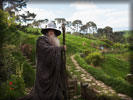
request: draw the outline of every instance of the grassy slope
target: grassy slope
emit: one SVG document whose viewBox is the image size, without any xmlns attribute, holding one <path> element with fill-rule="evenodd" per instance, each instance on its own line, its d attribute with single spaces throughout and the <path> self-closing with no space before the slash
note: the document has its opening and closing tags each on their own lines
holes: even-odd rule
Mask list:
<svg viewBox="0 0 133 100">
<path fill-rule="evenodd" d="M 106 58 L 104 62 L 101 66 L 102 70 L 108 75 L 114 77 L 121 77 L 125 78 L 126 74 L 129 72 L 129 66 L 128 62 L 127 62 L 123 60 L 118 59 L 118 54 L 109 54 L 104 57 Z M 84 50 L 88 48 L 89 48 L 95 51 L 97 49 L 92 47 L 91 48 L 91 43 L 94 43 L 98 45 L 100 44 L 104 44 L 105 43 L 98 40 L 92 40 L 78 36 L 67 34 L 66 35 L 66 40 L 67 50 L 67 54 L 68 56 L 76 53 L 80 53 Z M 33 47 L 32 53 L 32 57 L 31 57 L 33 62 L 35 63 L 35 49 L 36 41 L 39 36 L 37 35 L 27 34 L 29 35 L 25 35 L 26 38 L 24 42 L 25 43 L 31 44 Z M 60 40 L 62 46 L 62 35 L 58 37 Z M 83 42 L 85 42 L 85 46 L 83 46 Z M 29 28 L 30 31 L 32 28 Z M 36 29 L 32 29 L 34 30 L 36 30 Z"/>
<path fill-rule="evenodd" d="M 129 95 L 129 96 L 133 97 L 132 95 L 133 91 L 133 86 L 131 85 L 121 77 L 116 77 L 110 76 L 107 74 L 101 69 L 90 66 L 86 63 L 86 61 L 77 54 L 76 54 L 75 58 L 78 62 L 81 67 L 82 67 L 87 71 L 98 80 L 100 80 L 104 82 L 106 84 L 110 86 L 114 89 L 117 91 L 115 92 L 117 92 Z"/>
<path fill-rule="evenodd" d="M 126 38 L 130 37 L 130 36 L 132 32 L 130 31 L 123 31 L 125 32 L 124 37 Z"/>
<path fill-rule="evenodd" d="M 95 77 L 97 78 L 95 79 L 101 80 L 107 84 L 108 85 L 112 87 L 118 92 L 124 93 L 130 96 L 131 96 L 131 92 L 133 91 L 129 89 L 133 86 L 131 86 L 124 80 L 126 76 L 129 72 L 129 63 L 123 58 L 128 55 L 124 54 L 124 55 L 121 54 L 106 54 L 105 56 L 105 60 L 102 64 L 100 70 L 99 68 L 95 68 L 90 66 L 84 61 L 85 62 L 81 64 L 84 66 L 85 64 L 86 68 L 88 65 L 88 69 L 87 67 L 86 70 L 90 70 L 89 72 Z M 85 49 L 90 48 L 94 50 L 96 50 L 96 49 L 91 47 L 91 42 L 95 42 L 96 44 L 100 44 L 104 43 L 99 41 L 100 40 L 91 40 L 84 38 L 78 37 L 80 36 L 75 36 L 67 34 L 66 37 L 66 44 L 68 48 L 68 52 L 67 50 L 68 58 L 70 53 L 71 54 L 73 55 L 73 54 L 82 52 Z M 82 45 L 83 41 L 87 44 L 84 46 Z M 79 64 L 81 60 L 78 60 Z M 71 61 L 68 59 L 69 63 Z M 61 40 L 61 35 L 60 38 Z M 72 64 L 67 64 L 70 65 Z"/>
<path fill-rule="evenodd" d="M 126 89 L 126 91 L 121 93 L 129 92 L 128 91 L 130 87 L 129 85 L 125 85 L 128 83 L 125 83 L 126 81 L 120 79 L 120 80 L 119 79 L 119 77 L 124 78 L 125 78 L 126 75 L 129 71 L 129 63 L 121 58 L 124 58 L 122 55 L 112 54 L 107 54 L 109 55 L 105 55 L 105 59 L 106 58 L 104 62 L 101 66 L 101 69 L 92 67 L 88 65 L 88 68 L 86 69 L 90 68 L 92 69 L 90 69 L 91 74 L 98 78 L 95 79 L 105 80 L 106 84 L 113 86 L 113 88 L 114 88 L 119 91 L 122 91 Z M 71 34 L 66 34 L 66 38 L 67 52 L 67 60 L 70 62 L 67 62 L 68 65 L 72 65 L 68 63 L 71 63 L 70 60 L 70 55 L 77 54 L 75 53 L 80 53 L 84 50 L 88 48 L 95 50 L 96 50 L 96 48 L 92 48 L 91 45 L 92 41 L 94 44 L 95 42 L 97 46 L 99 44 L 103 44 L 105 43 L 98 40 L 92 40 L 78 36 L 70 35 Z M 38 36 L 32 35 L 34 36 L 30 35 L 28 36 L 30 37 L 28 40 L 27 38 L 27 44 L 29 41 L 32 45 L 32 42 L 35 46 L 35 40 L 36 40 Z M 60 41 L 62 45 L 62 35 L 58 37 L 60 40 Z M 84 41 L 86 45 L 84 47 L 83 45 L 83 41 Z M 87 66 L 86 63 L 81 64 Z M 119 81 L 118 81 L 116 82 L 117 79 L 116 79 L 114 78 L 118 78 Z M 33 50 L 34 55 L 35 54 L 35 50 Z M 108 79 L 106 81 L 104 78 L 104 77 Z M 31 39 L 30 38 L 35 38 L 33 40 Z M 122 57 L 119 59 L 120 55 Z M 80 60 L 79 61 L 78 59 L 79 63 L 81 63 Z M 124 81 L 125 82 L 124 83 L 120 83 L 122 82 Z M 121 84 L 119 87 L 118 84 Z M 130 93 L 126 93 L 129 94 L 130 96 Z M 125 88 L 127 87 L 128 89 Z M 33 42 L 34 40 L 34 44 Z M 84 60 L 83 62 L 85 62 Z M 96 71 L 96 75 L 95 73 Z M 123 89 L 120 89 L 121 88 Z"/>
<path fill-rule="evenodd" d="M 81 37 L 83 38 L 79 37 L 81 36 L 76 36 L 68 34 L 66 34 L 66 38 L 67 52 L 69 54 L 74 54 L 80 52 L 81 52 L 86 49 L 89 48 L 93 49 L 91 50 L 96 50 L 96 49 L 91 47 L 91 43 L 96 43 L 96 45 L 100 44 L 104 44 L 104 42 L 97 40 L 90 40 L 86 38 Z M 58 38 L 61 40 L 61 45 L 62 43 L 62 35 Z M 85 46 L 83 46 L 83 42 L 85 42 Z"/>
<path fill-rule="evenodd" d="M 104 63 L 101 64 L 101 69 L 108 75 L 114 77 L 121 77 L 125 78 L 125 77 L 129 71 L 129 63 L 127 61 L 123 60 L 120 59 L 124 56 L 121 55 L 121 57 L 119 60 L 118 58 L 120 55 L 121 54 L 106 54 L 105 57 L 105 59 Z M 98 40 L 90 40 L 86 38 L 81 38 L 81 37 L 68 34 L 66 36 L 66 44 L 68 49 L 67 52 L 68 56 L 69 54 L 73 54 L 81 52 L 86 49 L 89 48 L 94 49 L 92 50 L 97 50 L 94 48 L 92 48 L 90 44 L 93 42 L 94 42 L 98 44 L 102 44 L 105 43 Z M 83 41 L 87 44 L 84 46 L 82 45 Z M 62 36 L 59 37 L 60 39 L 62 43 Z"/>
<path fill-rule="evenodd" d="M 125 78 L 126 76 L 129 72 L 129 63 L 125 61 L 121 60 L 117 58 L 116 57 L 114 54 L 107 54 L 106 56 L 105 54 L 105 59 L 104 63 L 101 64 L 101 67 L 104 72 L 108 75 L 112 77 L 120 77 Z"/>
</svg>

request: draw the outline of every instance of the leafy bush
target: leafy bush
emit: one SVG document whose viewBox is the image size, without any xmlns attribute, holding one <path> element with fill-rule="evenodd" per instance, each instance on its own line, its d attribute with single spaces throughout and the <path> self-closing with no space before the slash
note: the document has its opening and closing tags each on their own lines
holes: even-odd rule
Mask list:
<svg viewBox="0 0 133 100">
<path fill-rule="evenodd" d="M 19 97 L 24 96 L 24 90 L 25 86 L 23 78 L 18 76 L 19 75 L 11 75 L 11 76 L 10 80 L 7 80 L 5 84 L 2 84 L 2 89 L 1 87 L 2 93 L 0 95 L 0 100 L 15 100 Z"/>
<path fill-rule="evenodd" d="M 8 40 L 9 38 L 7 37 L 10 37 L 10 39 L 15 40 L 11 38 L 15 38 L 11 35 L 16 31 L 15 25 L 16 27 L 15 20 L 15 16 L 11 17 L 10 18 L 8 13 L 3 11 L 0 9 L 0 48 L 2 44 L 6 42 L 10 42 L 9 43 L 12 41 Z"/>
<path fill-rule="evenodd" d="M 88 55 L 93 52 L 91 49 L 87 49 L 82 52 L 86 55 Z"/>
<path fill-rule="evenodd" d="M 25 42 L 25 38 L 27 39 L 28 34 L 26 34 L 20 31 L 16 28 L 16 25 L 14 21 L 14 17 L 9 17 L 9 14 L 6 12 L 0 10 L 0 47 L 0 84 L 0 100 L 15 100 L 16 98 L 21 96 L 24 95 L 24 91 L 25 85 L 28 86 L 34 85 L 33 84 L 34 80 L 35 72 L 30 65 L 27 64 L 27 62 L 25 62 L 25 58 L 23 57 L 22 53 L 19 48 L 19 46 L 24 40 Z M 9 85 L 9 81 L 11 83 L 12 85 Z M 24 83 L 25 81 L 26 83 L 26 84 Z M 24 70 L 25 72 L 22 71 Z"/>
<path fill-rule="evenodd" d="M 93 64 L 95 66 L 99 66 L 101 62 L 102 62 L 104 57 L 102 55 L 100 52 L 93 52 L 95 53 L 91 53 L 84 59 L 86 60 L 88 64 Z"/>
<path fill-rule="evenodd" d="M 119 43 L 114 43 L 113 47 L 116 49 L 119 49 L 123 46 Z"/>
<path fill-rule="evenodd" d="M 1 61 L 3 65 L 3 67 L 1 67 L 1 70 L 5 70 L 6 74 L 5 72 L 6 75 L 5 80 L 10 78 L 11 73 L 12 74 L 15 74 L 15 72 L 17 61 L 13 55 L 12 52 L 17 52 L 16 46 L 14 45 L 3 44 L 3 48 L 2 46 L 3 51 L 0 53 L 2 53 L 1 56 Z"/>
<path fill-rule="evenodd" d="M 106 43 L 111 46 L 113 45 L 113 42 L 107 39 L 102 39 L 101 41 L 105 42 Z"/>
<path fill-rule="evenodd" d="M 25 62 L 24 61 L 23 68 L 23 75 L 24 81 L 26 85 L 26 87 L 30 87 L 34 84 L 35 76 L 35 72 L 33 68 L 31 66 Z"/>
<path fill-rule="evenodd" d="M 25 86 L 25 85 L 24 81 L 22 77 L 18 75 L 13 75 L 12 73 L 11 78 L 11 79 L 7 81 L 8 85 L 7 87 L 11 90 L 15 90 L 19 91 L 23 93 Z"/>
<path fill-rule="evenodd" d="M 81 52 L 81 57 L 85 57 L 89 55 L 89 54 L 93 52 L 93 50 L 88 48 L 84 50 L 82 54 Z"/>
<path fill-rule="evenodd" d="M 124 48 L 129 48 L 129 44 L 127 42 L 125 45 L 124 43 Z"/>
<path fill-rule="evenodd" d="M 7 12 L 5 12 L 0 9 L 0 48 L 3 42 L 4 42 L 4 38 L 6 34 L 6 32 L 8 28 L 8 22 L 7 24 L 8 20 L 8 16 L 9 16 Z"/>
</svg>

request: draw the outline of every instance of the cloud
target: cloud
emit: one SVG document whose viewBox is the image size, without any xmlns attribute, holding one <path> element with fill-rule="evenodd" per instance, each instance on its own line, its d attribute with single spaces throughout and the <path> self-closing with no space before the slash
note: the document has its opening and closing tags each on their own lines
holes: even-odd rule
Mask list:
<svg viewBox="0 0 133 100">
<path fill-rule="evenodd" d="M 117 27 L 129 27 L 129 9 L 121 10 L 118 8 L 108 8 L 104 9 L 102 8 L 98 8 L 97 5 L 96 5 L 92 3 L 87 2 L 83 3 L 81 2 L 77 2 L 69 5 L 71 6 L 69 7 L 73 7 L 71 8 L 76 10 L 75 11 L 72 16 L 67 19 L 71 20 L 75 20 L 77 19 L 82 20 L 83 24 L 84 24 L 89 21 L 92 21 L 96 23 L 98 27 L 102 27 L 102 28 L 106 26 Z"/>
<path fill-rule="evenodd" d="M 73 21 L 77 19 L 81 20 L 83 23 L 84 24 L 85 24 L 90 21 L 92 21 L 96 23 L 98 28 L 103 28 L 107 26 L 109 26 L 115 28 L 125 27 L 129 27 L 129 9 L 127 9 L 127 4 L 125 8 L 125 5 L 117 4 L 119 7 L 117 7 L 112 4 L 110 5 L 113 5 L 108 7 L 105 3 L 105 7 L 102 3 L 103 8 L 101 8 L 100 4 L 96 4 L 89 2 L 76 2 L 69 4 L 65 4 L 63 9 L 62 6 L 63 5 L 54 5 L 53 8 L 50 6 L 52 8 L 47 9 L 47 6 L 46 8 L 41 5 L 36 6 L 33 7 L 32 5 L 25 8 L 31 12 L 35 12 L 33 13 L 37 14 L 36 19 L 44 19 L 46 18 L 50 20 L 54 20 L 56 18 L 64 18 L 69 21 Z M 119 8 L 120 6 L 122 8 Z M 38 7 L 40 6 L 40 8 Z"/>
<path fill-rule="evenodd" d="M 70 3 L 70 7 L 74 7 L 78 10 L 82 10 L 91 9 L 95 9 L 96 7 L 97 6 L 92 3 L 86 2 L 76 2 L 71 4 Z"/>
<path fill-rule="evenodd" d="M 53 20 L 56 16 L 56 14 L 52 11 L 47 10 L 38 8 L 34 8 L 28 7 L 25 9 L 29 11 L 32 13 L 38 14 L 37 15 L 35 19 L 38 19 L 36 20 L 40 19 L 44 19 L 49 18 L 47 19 Z"/>
</svg>

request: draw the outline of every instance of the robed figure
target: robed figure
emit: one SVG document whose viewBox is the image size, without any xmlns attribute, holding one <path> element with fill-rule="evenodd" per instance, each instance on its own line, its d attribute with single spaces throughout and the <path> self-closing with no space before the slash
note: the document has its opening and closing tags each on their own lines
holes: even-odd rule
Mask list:
<svg viewBox="0 0 133 100">
<path fill-rule="evenodd" d="M 61 31 L 57 29 L 55 23 L 51 22 L 47 25 L 47 28 L 41 30 L 41 31 L 43 34 L 43 36 L 41 36 L 37 39 L 36 50 L 37 65 L 36 68 L 36 76 L 35 83 L 30 93 L 26 96 L 18 99 L 19 100 L 63 100 L 62 97 L 63 99 L 65 91 L 64 74 L 64 64 L 63 59 L 62 52 L 66 50 L 66 46 L 60 46 L 60 43 L 57 37 L 58 36 L 61 34 Z"/>
</svg>

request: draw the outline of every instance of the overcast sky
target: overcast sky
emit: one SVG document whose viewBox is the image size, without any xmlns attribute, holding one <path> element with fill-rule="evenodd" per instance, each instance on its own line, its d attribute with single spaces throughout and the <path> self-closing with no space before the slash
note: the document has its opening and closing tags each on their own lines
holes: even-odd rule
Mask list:
<svg viewBox="0 0 133 100">
<path fill-rule="evenodd" d="M 36 19 L 44 19 L 46 18 L 50 20 L 54 20 L 56 18 L 64 18 L 68 21 L 72 21 L 78 19 L 80 20 L 85 24 L 90 21 L 92 21 L 96 23 L 98 28 L 104 28 L 105 26 L 109 26 L 113 28 L 114 31 L 121 30 L 128 30 L 129 28 L 129 23 L 130 19 L 129 13 L 130 15 L 130 5 L 127 3 L 111 3 L 113 4 L 105 3 L 98 3 L 82 2 L 78 2 L 60 3 L 53 3 L 39 2 L 41 3 L 28 2 L 27 5 L 27 9 L 31 12 L 33 12 L 37 14 Z"/>
</svg>

